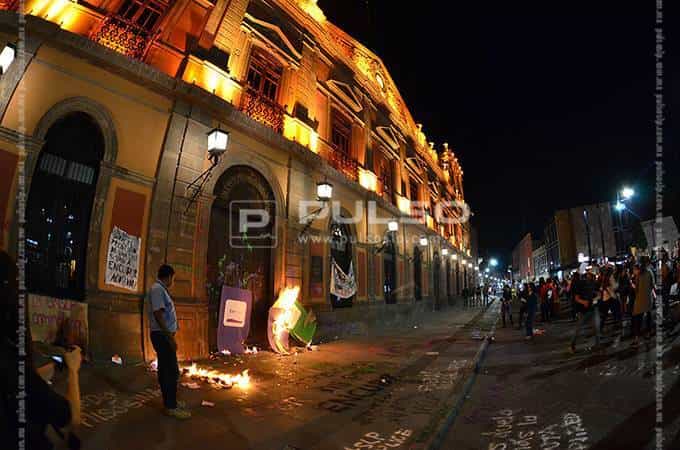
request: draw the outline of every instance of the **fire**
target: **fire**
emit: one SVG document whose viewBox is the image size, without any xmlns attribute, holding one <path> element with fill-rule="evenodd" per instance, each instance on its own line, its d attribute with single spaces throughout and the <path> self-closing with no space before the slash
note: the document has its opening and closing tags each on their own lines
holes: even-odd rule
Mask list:
<svg viewBox="0 0 680 450">
<path fill-rule="evenodd" d="M 293 328 L 299 317 L 299 311 L 294 307 L 300 291 L 299 285 L 294 287 L 288 287 L 282 290 L 277 300 L 271 308 L 270 313 L 271 330 L 270 343 L 275 351 L 279 353 L 285 354 L 289 353 L 288 339 L 289 335 L 289 330 Z"/>
<path fill-rule="evenodd" d="M 245 370 L 239 374 L 235 375 L 226 374 L 212 369 L 198 367 L 195 362 L 189 366 L 186 366 L 181 369 L 183 375 L 193 379 L 195 379 L 206 382 L 216 387 L 229 388 L 236 386 L 246 390 L 251 384 L 250 377 L 247 370 Z"/>
</svg>

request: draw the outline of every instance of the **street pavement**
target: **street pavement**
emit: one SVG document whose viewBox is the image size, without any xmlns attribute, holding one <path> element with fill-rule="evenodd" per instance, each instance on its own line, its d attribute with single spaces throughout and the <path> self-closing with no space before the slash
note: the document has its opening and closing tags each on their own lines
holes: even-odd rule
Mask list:
<svg viewBox="0 0 680 450">
<path fill-rule="evenodd" d="M 637 350 L 631 348 L 628 340 L 618 341 L 613 334 L 604 341 L 604 349 L 595 353 L 588 349 L 593 339 L 580 339 L 577 354 L 571 355 L 568 351 L 569 340 L 574 324 L 565 319 L 550 323 L 538 323 L 536 327 L 545 330 L 545 334 L 536 337 L 533 342 L 527 342 L 520 330 L 499 327 L 473 386 L 459 414 L 439 448 L 446 449 L 590 449 L 594 450 L 643 449 L 656 449 L 654 435 L 655 415 L 656 350 L 653 339 L 648 346 L 643 345 Z M 663 348 L 664 420 L 664 449 L 680 449 L 678 434 L 680 426 L 680 387 L 678 383 L 680 355 L 675 334 L 665 336 Z"/>
<path fill-rule="evenodd" d="M 297 355 L 281 356 L 266 351 L 240 356 L 217 356 L 210 360 L 198 362 L 199 366 L 234 374 L 248 368 L 253 384 L 248 388 L 216 389 L 200 381 L 197 390 L 180 387 L 179 396 L 193 413 L 192 420 L 180 421 L 162 415 L 160 396 L 154 373 L 143 367 L 109 366 L 99 367 L 85 366 L 81 372 L 81 394 L 83 401 L 83 423 L 78 431 L 85 450 L 255 449 L 278 450 L 426 448 L 459 398 L 484 345 L 484 338 L 494 326 L 498 317 L 498 302 L 493 302 L 490 307 L 453 307 L 419 316 L 409 326 L 396 330 L 372 330 L 368 334 L 320 344 L 317 351 L 301 350 Z M 63 390 L 63 380 L 56 380 L 55 387 Z M 203 401 L 211 402 L 215 406 L 202 406 Z"/>
</svg>

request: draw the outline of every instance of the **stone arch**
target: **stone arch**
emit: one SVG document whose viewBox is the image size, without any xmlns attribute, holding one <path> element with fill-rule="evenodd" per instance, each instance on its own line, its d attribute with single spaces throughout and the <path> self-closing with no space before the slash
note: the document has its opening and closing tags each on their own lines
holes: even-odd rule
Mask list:
<svg viewBox="0 0 680 450">
<path fill-rule="evenodd" d="M 33 137 L 40 141 L 44 141 L 48 131 L 53 124 L 60 119 L 70 113 L 79 112 L 87 114 L 96 122 L 100 129 L 104 138 L 104 153 L 103 162 L 111 164 L 115 164 L 118 151 L 118 145 L 115 125 L 112 115 L 106 107 L 100 103 L 87 97 L 70 97 L 55 104 L 42 116 L 33 132 Z"/>
<path fill-rule="evenodd" d="M 228 170 L 236 166 L 244 166 L 254 170 L 260 174 L 267 182 L 273 193 L 273 199 L 276 203 L 276 215 L 280 218 L 285 217 L 286 205 L 286 197 L 278 179 L 266 161 L 250 152 L 245 148 L 236 148 L 228 150 L 213 171 L 214 173 L 206 183 L 204 192 L 212 194 L 215 190 L 219 181 Z M 234 148 L 239 144 L 234 143 Z"/>
</svg>

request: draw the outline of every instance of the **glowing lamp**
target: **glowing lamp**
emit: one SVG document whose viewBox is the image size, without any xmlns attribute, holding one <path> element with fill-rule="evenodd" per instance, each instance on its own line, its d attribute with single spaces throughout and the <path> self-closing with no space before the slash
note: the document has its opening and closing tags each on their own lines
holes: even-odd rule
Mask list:
<svg viewBox="0 0 680 450">
<path fill-rule="evenodd" d="M 229 133 L 218 128 L 211 130 L 207 135 L 208 139 L 208 152 L 211 159 L 215 158 L 219 158 L 224 152 L 226 152 L 229 140 Z"/>
<path fill-rule="evenodd" d="M 2 70 L 2 74 L 6 73 L 9 67 L 14 60 L 16 52 L 14 46 L 10 44 L 7 44 L 0 53 L 0 67 Z"/>
<path fill-rule="evenodd" d="M 443 256 L 447 256 L 448 254 L 448 249 L 444 248 L 441 252 Z"/>
<path fill-rule="evenodd" d="M 479 266 L 475 266 L 475 271 L 479 271 Z"/>
<path fill-rule="evenodd" d="M 451 257 L 454 261 L 458 259 L 458 255 L 456 254 L 452 254 Z"/>
<path fill-rule="evenodd" d="M 631 198 L 635 195 L 635 190 L 629 187 L 624 187 L 621 192 L 622 197 L 627 200 Z"/>
<path fill-rule="evenodd" d="M 419 240 L 419 244 L 424 247 L 428 245 L 428 239 L 425 237 L 421 237 Z"/>
<path fill-rule="evenodd" d="M 324 182 L 317 183 L 317 196 L 318 200 L 324 202 L 329 201 L 332 197 L 333 185 L 326 181 L 322 181 Z"/>
<path fill-rule="evenodd" d="M 625 204 L 624 204 L 620 201 L 618 201 L 615 205 L 615 210 L 619 212 L 624 211 L 626 208 Z"/>
<path fill-rule="evenodd" d="M 492 267 L 496 267 L 498 264 L 498 260 L 495 258 L 491 258 L 490 263 L 490 264 Z"/>
<path fill-rule="evenodd" d="M 398 231 L 399 225 L 398 227 L 398 223 L 396 220 L 392 219 L 393 220 L 388 221 L 388 231 L 393 232 L 394 232 Z"/>
</svg>

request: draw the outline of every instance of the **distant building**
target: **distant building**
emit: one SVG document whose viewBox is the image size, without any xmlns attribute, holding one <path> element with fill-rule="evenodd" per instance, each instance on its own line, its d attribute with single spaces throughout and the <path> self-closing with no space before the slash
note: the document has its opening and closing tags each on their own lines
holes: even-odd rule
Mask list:
<svg viewBox="0 0 680 450">
<path fill-rule="evenodd" d="M 647 241 L 647 245 L 649 249 L 657 249 L 658 247 L 662 247 L 670 252 L 673 251 L 677 252 L 678 242 L 680 239 L 680 232 L 678 231 L 678 227 L 672 216 L 667 216 L 662 218 L 660 237 L 656 232 L 655 227 L 656 219 L 640 222 Z"/>
<path fill-rule="evenodd" d="M 519 272 L 515 275 L 515 279 L 525 281 L 533 278 L 533 262 L 532 258 L 533 248 L 533 242 L 531 234 L 527 233 L 517 245 L 513 252 L 513 270 L 519 269 Z"/>
<path fill-rule="evenodd" d="M 532 255 L 534 271 L 534 278 L 542 277 L 546 278 L 550 276 L 548 260 L 546 248 L 545 244 L 542 242 L 536 241 L 534 247 L 532 251 Z"/>
</svg>

